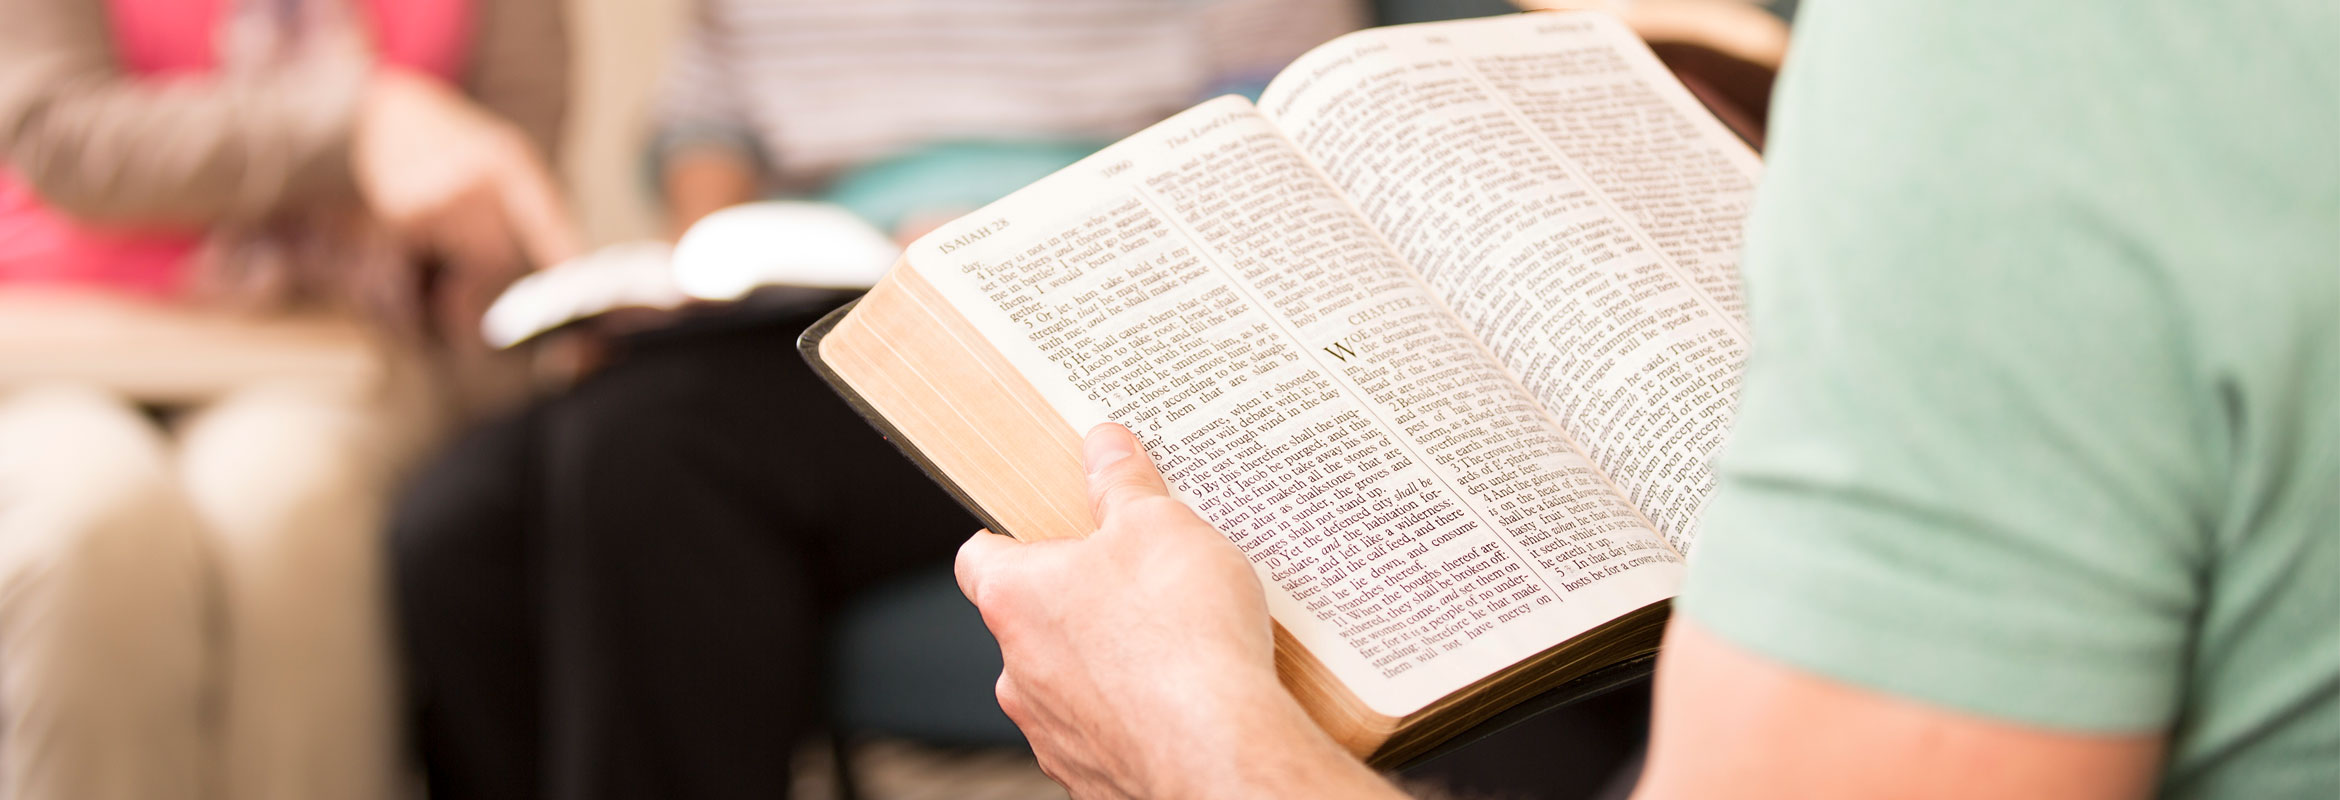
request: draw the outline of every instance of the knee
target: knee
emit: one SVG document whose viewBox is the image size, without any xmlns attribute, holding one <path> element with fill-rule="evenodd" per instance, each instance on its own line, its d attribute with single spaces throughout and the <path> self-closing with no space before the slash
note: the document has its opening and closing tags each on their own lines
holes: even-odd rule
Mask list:
<svg viewBox="0 0 2340 800">
<path fill-rule="evenodd" d="M 132 406 L 96 390 L 58 387 L 24 391 L 0 400 L 0 516 L 14 529 L 116 528 L 177 507 L 167 447 L 158 429 Z"/>
<path fill-rule="evenodd" d="M 261 388 L 231 396 L 195 414 L 181 425 L 178 468 L 189 499 L 228 551 L 286 546 L 285 537 L 298 537 L 328 546 L 370 546 L 373 532 L 378 529 L 396 468 L 371 405 L 356 395 L 290 387 Z"/>
<path fill-rule="evenodd" d="M 182 423 L 178 465 L 181 484 L 207 538 L 235 640 L 249 642 L 365 635 L 355 621 L 378 613 L 385 576 L 382 537 L 396 465 L 387 461 L 372 408 L 360 397 L 280 387 L 229 396 Z"/>
<path fill-rule="evenodd" d="M 200 535 L 168 464 L 168 448 L 157 428 L 137 410 L 118 399 L 94 390 L 57 388 L 20 392 L 0 400 L 0 568 L 6 588 L 0 595 L 10 603 L 58 591 L 105 590 L 115 593 L 159 592 L 163 587 L 191 585 L 203 569 Z"/>
</svg>

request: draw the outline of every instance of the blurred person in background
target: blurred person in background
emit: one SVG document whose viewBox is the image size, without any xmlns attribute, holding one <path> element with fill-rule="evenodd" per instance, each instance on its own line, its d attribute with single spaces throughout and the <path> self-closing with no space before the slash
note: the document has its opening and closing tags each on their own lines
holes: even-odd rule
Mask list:
<svg viewBox="0 0 2340 800">
<path fill-rule="evenodd" d="M 796 0 L 699 0 L 658 105 L 653 153 L 673 235 L 714 210 L 767 197 L 812 195 L 843 205 L 906 241 L 1202 99 L 1228 93 L 1256 95 L 1284 64 L 1309 48 L 1361 26 L 1364 14 L 1355 0 L 1092 0 L 1081 2 L 891 0 L 845 6 Z"/>
<path fill-rule="evenodd" d="M 243 312 L 299 304 L 355 309 L 414 347 L 435 327 L 469 331 L 483 292 L 528 265 L 565 258 L 573 238 L 543 164 L 565 105 L 565 42 L 558 0 L 4 0 L 0 13 L 0 290 L 135 298 L 138 308 Z M 200 407 L 155 414 L 107 385 L 69 384 L 0 389 L 0 799 L 75 800 L 391 798 L 398 789 L 393 673 L 381 596 L 379 527 L 393 478 L 426 443 L 440 402 L 419 378 L 382 387 L 251 384 Z M 415 266 L 426 258 L 446 268 L 429 276 Z"/>
<path fill-rule="evenodd" d="M 610 364 L 568 393 L 471 434 L 421 476 L 400 504 L 393 530 L 396 587 L 423 764 L 434 800 L 510 798 L 707 800 L 786 797 L 795 746 L 822 722 L 824 642 L 845 599 L 889 577 L 943 566 L 974 521 L 852 413 L 795 353 L 795 337 L 841 299 L 741 311 L 631 338 Z M 1294 56 L 1359 24 L 1362 13 L 1349 0 L 897 0 L 845 4 L 813 0 L 703 0 L 697 5 L 659 108 L 653 160 L 676 235 L 712 210 L 782 194 L 830 199 L 903 239 L 1018 188 L 1109 142 L 1216 93 L 1260 84 Z"/>
</svg>

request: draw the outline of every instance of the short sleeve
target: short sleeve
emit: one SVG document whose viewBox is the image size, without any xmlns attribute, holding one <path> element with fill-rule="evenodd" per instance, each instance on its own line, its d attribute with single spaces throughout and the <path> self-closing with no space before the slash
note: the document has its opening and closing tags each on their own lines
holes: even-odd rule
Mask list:
<svg viewBox="0 0 2340 800">
<path fill-rule="evenodd" d="M 1716 463 L 1719 485 L 1704 514 L 1681 607 L 1690 618 L 1734 645 L 1822 676 L 1988 717 L 2068 729 L 2129 732 L 2165 726 L 2177 711 L 2207 548 L 2203 509 L 2214 507 L 2218 463 L 2189 371 L 2187 322 L 2162 275 L 2149 217 L 2139 215 L 2125 176 L 2150 175 L 2155 154 L 2135 139 L 2123 99 L 2089 94 L 2102 75 L 2074 74 L 2034 30 L 2040 19 L 1934 2 L 1817 4 L 1800 20 L 1798 51 L 1784 78 L 1767 173 L 1751 227 L 1745 268 L 1754 344 L 1731 442 Z"/>
</svg>

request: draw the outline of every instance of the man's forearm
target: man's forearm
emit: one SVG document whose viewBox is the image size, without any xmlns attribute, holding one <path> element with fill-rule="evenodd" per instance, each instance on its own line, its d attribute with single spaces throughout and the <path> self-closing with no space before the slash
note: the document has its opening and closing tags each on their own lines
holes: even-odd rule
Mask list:
<svg viewBox="0 0 2340 800">
<path fill-rule="evenodd" d="M 1220 769 L 1197 769 L 1176 774 L 1162 796 L 1180 798 L 1310 797 L 1344 800 L 1401 800 L 1407 796 L 1348 753 L 1312 722 L 1280 685 L 1263 690 L 1274 693 L 1245 704 L 1239 718 L 1228 723 L 1224 735 L 1211 745 L 1228 750 L 1217 758 L 1226 765 Z M 1182 763 L 1195 764 L 1199 760 L 1179 759 Z"/>
<path fill-rule="evenodd" d="M 1339 800 L 1403 800 L 1408 796 L 1320 733 L 1314 733 L 1317 743 L 1281 755 L 1268 748 L 1256 748 L 1248 757 L 1254 761 L 1229 772 L 1243 778 L 1209 792 L 1190 795 L 1199 798 L 1300 797 L 1335 798 Z M 1238 740 L 1249 740 L 1245 733 L 1237 732 Z"/>
</svg>

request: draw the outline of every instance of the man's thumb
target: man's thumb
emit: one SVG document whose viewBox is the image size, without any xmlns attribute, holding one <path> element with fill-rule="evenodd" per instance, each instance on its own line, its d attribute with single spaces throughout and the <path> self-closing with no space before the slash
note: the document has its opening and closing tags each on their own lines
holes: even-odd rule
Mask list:
<svg viewBox="0 0 2340 800">
<path fill-rule="evenodd" d="M 1088 488 L 1095 522 L 1102 527 L 1117 508 L 1146 497 L 1168 496 L 1167 486 L 1151 460 L 1144 455 L 1141 444 L 1129 430 L 1115 423 L 1103 423 L 1092 429 L 1085 438 L 1083 450 L 1088 479 Z"/>
</svg>

